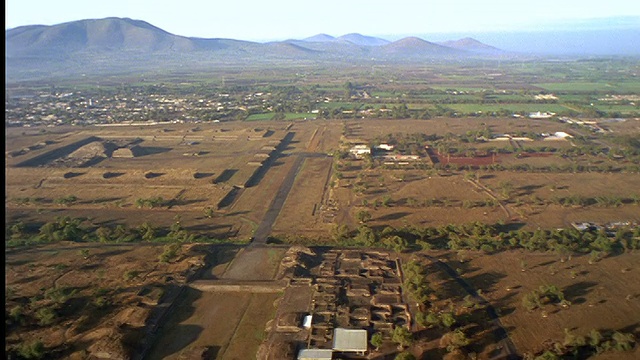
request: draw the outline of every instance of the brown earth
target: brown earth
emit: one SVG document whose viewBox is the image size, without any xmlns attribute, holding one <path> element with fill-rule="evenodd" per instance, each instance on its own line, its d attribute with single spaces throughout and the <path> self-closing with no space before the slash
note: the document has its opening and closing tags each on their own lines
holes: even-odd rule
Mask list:
<svg viewBox="0 0 640 360">
<path fill-rule="evenodd" d="M 141 342 L 131 343 L 132 339 L 145 335 L 151 328 L 151 319 L 157 316 L 156 305 L 171 295 L 204 261 L 205 254 L 199 245 L 183 246 L 178 257 L 169 263 L 159 262 L 158 257 L 163 251 L 163 245 L 116 245 L 67 243 L 63 242 L 31 248 L 6 252 L 6 310 L 20 309 L 19 321 L 7 323 L 6 350 L 40 339 L 47 349 L 62 349 L 59 357 L 80 358 L 105 354 L 119 358 L 131 358 L 143 351 Z M 55 315 L 51 325 L 44 326 L 38 325 L 38 312 L 45 308 L 52 309 Z"/>
<path fill-rule="evenodd" d="M 561 262 L 558 255 L 517 251 L 509 251 L 488 256 L 479 253 L 465 252 L 460 255 L 466 262 L 460 263 L 455 257 L 450 260 L 450 265 L 461 269 L 465 280 L 478 289 L 482 289 L 483 296 L 498 309 L 503 324 L 509 328 L 509 335 L 521 353 L 535 353 L 543 350 L 545 341 L 563 341 L 565 336 L 564 329 L 570 329 L 574 335 L 587 335 L 591 329 L 621 331 L 640 335 L 640 326 L 637 316 L 640 312 L 640 289 L 633 284 L 640 284 L 639 254 L 627 253 L 606 258 L 593 264 L 589 264 L 589 256 L 575 256 L 569 261 Z M 528 311 L 522 305 L 523 296 L 542 285 L 554 285 L 560 288 L 572 305 L 566 309 L 556 305 L 545 305 L 543 309 Z M 640 352 L 636 345 L 635 351 L 608 353 L 595 357 L 599 359 L 636 359 Z"/>
</svg>

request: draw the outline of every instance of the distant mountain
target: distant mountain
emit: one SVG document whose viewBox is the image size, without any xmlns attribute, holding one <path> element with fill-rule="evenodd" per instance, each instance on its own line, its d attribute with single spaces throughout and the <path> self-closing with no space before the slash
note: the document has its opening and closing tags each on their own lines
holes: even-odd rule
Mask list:
<svg viewBox="0 0 640 360">
<path fill-rule="evenodd" d="M 379 46 L 388 44 L 390 41 L 383 39 L 375 37 L 362 35 L 357 33 L 347 34 L 336 38 L 336 40 L 349 42 L 356 45 L 365 46 Z"/>
<path fill-rule="evenodd" d="M 227 39 L 208 39 L 184 37 L 172 34 L 141 20 L 134 20 L 127 18 L 107 18 L 99 19 L 83 20 L 49 26 L 26 26 L 10 29 L 5 32 L 6 57 L 27 56 L 66 56 L 74 54 L 103 52 L 112 53 L 124 52 L 149 53 L 185 53 L 199 51 L 228 50 L 235 51 L 245 51 L 249 48 L 254 48 L 259 44 L 246 41 Z"/>
<path fill-rule="evenodd" d="M 439 44 L 451 48 L 478 53 L 483 53 L 487 54 L 492 53 L 500 53 L 503 51 L 493 46 L 491 46 L 483 43 L 473 38 L 469 37 L 457 40 L 453 40 L 442 42 L 437 43 Z"/>
<path fill-rule="evenodd" d="M 388 44 L 381 47 L 382 53 L 387 55 L 422 56 L 429 55 L 433 56 L 438 55 L 463 55 L 467 53 L 466 51 L 452 48 L 426 41 L 416 37 L 407 37 Z"/>
<path fill-rule="evenodd" d="M 66 54 L 86 50 L 111 51 L 135 49 L 141 51 L 161 51 L 165 50 L 182 51 L 191 51 L 198 48 L 198 41 L 188 38 L 174 35 L 143 21 L 124 18 L 107 18 L 98 20 L 82 20 L 50 26 L 26 26 L 8 30 L 5 36 L 7 55 L 25 55 Z"/>
<path fill-rule="evenodd" d="M 468 40 L 451 43 L 450 47 L 437 44 L 415 37 L 405 38 L 392 43 L 384 39 L 353 33 L 336 38 L 326 34 L 320 34 L 301 40 L 292 40 L 264 43 L 227 39 L 210 39 L 187 37 L 172 34 L 141 20 L 113 18 L 81 20 L 49 26 L 35 25 L 5 30 L 5 81 L 62 77 L 73 74 L 137 73 L 151 69 L 204 68 L 221 65 L 292 61 L 420 61 L 426 58 L 478 56 L 479 52 L 469 49 L 487 49 L 491 46 Z"/>
<path fill-rule="evenodd" d="M 325 34 L 318 34 L 304 39 L 301 41 L 308 42 L 331 42 L 336 40 L 336 38 L 332 36 Z"/>
</svg>

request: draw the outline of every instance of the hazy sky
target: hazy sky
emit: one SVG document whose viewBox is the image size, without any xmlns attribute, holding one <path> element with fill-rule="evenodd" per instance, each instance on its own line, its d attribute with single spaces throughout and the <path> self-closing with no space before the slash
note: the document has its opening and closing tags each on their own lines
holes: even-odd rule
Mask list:
<svg viewBox="0 0 640 360">
<path fill-rule="evenodd" d="M 636 16 L 631 22 L 636 22 L 640 13 L 640 0 L 538 0 L 534 1 L 502 0 L 392 0 L 381 1 L 369 0 L 325 0 L 321 1 L 301 0 L 122 0 L 99 1 L 73 0 L 5 0 L 6 29 L 24 25 L 44 24 L 49 25 L 76 20 L 110 17 L 126 17 L 143 20 L 177 35 L 212 38 L 217 37 L 259 41 L 306 37 L 321 33 L 337 36 L 353 32 L 381 36 L 436 33 L 465 33 L 543 30 L 550 27 L 561 27 L 564 21 L 570 21 L 573 27 L 577 20 L 626 16 Z"/>
</svg>

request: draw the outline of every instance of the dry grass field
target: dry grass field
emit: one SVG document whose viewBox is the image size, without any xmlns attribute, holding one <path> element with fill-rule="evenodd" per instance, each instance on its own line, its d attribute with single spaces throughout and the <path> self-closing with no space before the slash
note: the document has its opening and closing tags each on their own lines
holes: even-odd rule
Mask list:
<svg viewBox="0 0 640 360">
<path fill-rule="evenodd" d="M 497 308 L 501 316 L 501 321 L 509 330 L 509 336 L 521 353 L 534 353 L 544 350 L 549 341 L 565 341 L 565 328 L 580 336 L 585 336 L 593 329 L 601 331 L 620 331 L 637 334 L 640 329 L 638 314 L 640 314 L 640 281 L 639 254 L 627 253 L 606 258 L 596 263 L 589 263 L 589 256 L 575 256 L 569 261 L 561 262 L 559 255 L 510 251 L 489 256 L 467 252 L 457 256 L 453 254 L 450 259 L 451 267 L 461 268 L 464 279 L 478 289 L 482 289 L 483 296 Z M 521 304 L 523 296 L 542 285 L 556 285 L 571 303 L 567 309 L 557 305 L 546 305 L 541 309 L 529 311 Z M 593 358 L 599 359 L 636 359 L 640 354 L 637 347 L 635 351 L 622 353 L 607 353 Z M 465 263 L 460 263 L 459 257 L 464 259 Z"/>
</svg>

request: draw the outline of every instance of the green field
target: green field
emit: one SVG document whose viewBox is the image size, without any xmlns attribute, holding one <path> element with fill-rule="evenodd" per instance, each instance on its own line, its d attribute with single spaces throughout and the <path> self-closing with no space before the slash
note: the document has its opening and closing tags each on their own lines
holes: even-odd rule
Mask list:
<svg viewBox="0 0 640 360">
<path fill-rule="evenodd" d="M 557 113 L 569 110 L 568 108 L 562 105 L 558 104 L 513 103 L 511 104 L 447 104 L 446 107 L 465 113 L 475 112 L 479 111 L 486 112 L 491 112 L 500 111 L 502 108 L 513 112 L 535 112 L 539 111 L 543 112 L 548 111 Z"/>
<path fill-rule="evenodd" d="M 598 109 L 605 112 L 619 112 L 624 114 L 628 114 L 634 112 L 639 112 L 640 114 L 640 108 L 639 106 L 627 105 L 615 105 L 601 104 L 597 104 L 596 107 Z"/>
<path fill-rule="evenodd" d="M 245 119 L 245 121 L 258 121 L 271 120 L 275 115 L 275 113 L 274 112 L 270 112 L 268 113 L 252 114 Z"/>
<path fill-rule="evenodd" d="M 547 83 L 533 84 L 535 85 L 549 91 L 568 92 L 607 92 L 630 93 L 635 93 L 640 92 L 640 82 L 634 81 L 636 82 L 574 82 L 552 83 Z"/>
<path fill-rule="evenodd" d="M 252 114 L 245 119 L 245 121 L 263 121 L 272 120 L 276 114 L 275 112 L 270 112 L 268 113 Z M 316 116 L 315 114 L 305 113 L 285 113 L 284 120 L 291 120 L 306 119 L 315 118 Z"/>
</svg>

